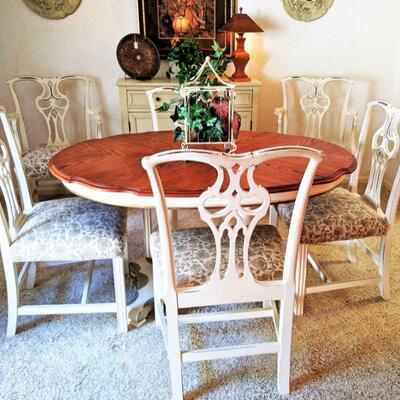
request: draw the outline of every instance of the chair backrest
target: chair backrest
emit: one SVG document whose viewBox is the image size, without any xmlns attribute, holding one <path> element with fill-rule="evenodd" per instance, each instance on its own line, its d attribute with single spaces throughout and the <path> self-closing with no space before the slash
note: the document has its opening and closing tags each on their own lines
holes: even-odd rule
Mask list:
<svg viewBox="0 0 400 400">
<path fill-rule="evenodd" d="M 164 105 L 160 102 L 161 98 L 156 97 L 163 93 L 168 93 L 176 95 L 176 97 L 179 97 L 179 92 L 178 88 L 174 87 L 157 87 L 159 88 L 154 88 L 147 91 L 146 94 L 148 98 L 152 121 L 154 131 L 159 131 L 158 112 L 160 112 L 159 108 Z"/>
<path fill-rule="evenodd" d="M 175 270 L 173 247 L 166 203 L 163 186 L 158 170 L 158 165 L 179 161 L 188 161 L 206 164 L 212 167 L 217 176 L 213 185 L 203 192 L 198 199 L 197 207 L 201 218 L 211 230 L 215 239 L 216 257 L 214 270 L 207 284 L 202 286 L 202 290 L 218 287 L 218 290 L 230 290 L 234 287 L 238 288 L 244 283 L 259 286 L 253 277 L 249 267 L 248 254 L 251 237 L 258 222 L 267 214 L 270 204 L 269 191 L 255 182 L 254 173 L 258 165 L 280 158 L 289 157 L 296 157 L 309 160 L 298 192 L 288 238 L 282 284 L 292 283 L 299 241 L 308 194 L 318 165 L 322 158 L 322 153 L 316 150 L 303 147 L 277 147 L 244 154 L 231 154 L 202 150 L 179 150 L 160 153 L 142 159 L 142 164 L 148 174 L 155 199 L 163 259 L 165 291 L 171 289 L 176 293 Z M 224 271 L 221 261 L 221 242 L 224 235 L 228 237 L 228 260 L 223 279 L 219 276 Z M 243 239 L 243 247 L 239 250 L 243 260 L 243 273 L 239 275 L 235 257 L 239 234 Z"/>
<path fill-rule="evenodd" d="M 0 107 L 0 121 L 9 145 L 13 160 L 15 174 L 17 179 L 21 201 L 19 201 L 13 181 L 12 171 L 9 154 L 6 144 L 0 139 L 0 188 L 5 201 L 7 212 L 7 219 L 2 207 L 0 204 L 0 230 L 1 236 L 0 241 L 2 252 L 6 252 L 8 247 L 15 238 L 19 229 L 25 221 L 25 216 L 32 210 L 32 203 L 28 183 L 23 168 L 21 160 L 15 141 L 11 126 L 8 120 L 4 109 Z"/>
<path fill-rule="evenodd" d="M 35 107 L 44 120 L 47 131 L 46 137 L 42 137 L 41 140 L 47 140 L 47 143 L 41 143 L 49 146 L 56 145 L 69 145 L 72 138 L 72 129 L 68 129 L 66 125 L 66 117 L 71 114 L 72 104 L 72 99 L 76 100 L 80 109 L 83 105 L 83 113 L 84 127 L 74 127 L 74 132 L 85 133 L 85 139 L 91 139 L 90 102 L 91 81 L 88 77 L 70 75 L 55 77 L 50 78 L 35 76 L 21 76 L 7 81 L 14 103 L 18 120 L 18 126 L 21 143 L 22 151 L 27 151 L 30 147 L 29 142 L 32 141 L 33 135 L 38 139 L 39 132 L 42 128 L 43 123 L 33 132 L 35 124 L 31 119 L 34 114 L 30 108 Z M 33 88 L 33 83 L 38 88 Z M 27 118 L 28 113 L 31 118 Z M 27 107 L 25 110 L 23 104 Z"/>
<path fill-rule="evenodd" d="M 400 109 L 384 101 L 373 101 L 368 103 L 366 113 L 361 130 L 356 155 L 358 163 L 357 169 L 351 176 L 349 184 L 352 191 L 357 192 L 358 186 L 358 182 L 365 151 L 367 140 L 370 136 L 372 114 L 374 110 L 380 109 L 384 114 L 383 122 L 372 135 L 371 142 L 371 164 L 366 188 L 362 196 L 373 204 L 377 209 L 381 211 L 381 193 L 386 171 L 391 163 L 398 158 L 400 146 L 400 136 L 399 132 L 400 116 Z M 400 166 L 398 164 L 385 212 L 386 216 L 390 223 L 394 223 L 398 203 L 400 194 Z"/>
<path fill-rule="evenodd" d="M 283 125 L 281 124 L 279 131 L 282 133 L 294 133 L 316 138 L 323 138 L 325 134 L 329 134 L 329 138 L 336 136 L 335 140 L 338 144 L 347 145 L 350 149 L 353 145 L 350 141 L 355 140 L 345 136 L 346 118 L 350 115 L 349 104 L 350 97 L 353 81 L 342 77 L 322 77 L 292 76 L 281 80 L 283 95 L 283 107 L 286 111 L 283 117 Z"/>
</svg>

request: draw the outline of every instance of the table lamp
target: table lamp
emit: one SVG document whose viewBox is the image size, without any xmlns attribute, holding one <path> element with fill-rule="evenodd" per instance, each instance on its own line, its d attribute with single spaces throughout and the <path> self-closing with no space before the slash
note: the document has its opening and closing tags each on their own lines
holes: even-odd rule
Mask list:
<svg viewBox="0 0 400 400">
<path fill-rule="evenodd" d="M 242 13 L 243 8 L 240 8 L 240 13 L 236 14 L 221 27 L 218 31 L 225 32 L 233 32 L 238 34 L 237 41 L 237 47 L 232 58 L 235 68 L 235 72 L 230 79 L 237 82 L 246 82 L 252 80 L 245 74 L 245 68 L 250 58 L 249 54 L 245 51 L 244 44 L 246 39 L 243 37 L 244 33 L 257 32 L 264 32 L 247 14 Z"/>
</svg>

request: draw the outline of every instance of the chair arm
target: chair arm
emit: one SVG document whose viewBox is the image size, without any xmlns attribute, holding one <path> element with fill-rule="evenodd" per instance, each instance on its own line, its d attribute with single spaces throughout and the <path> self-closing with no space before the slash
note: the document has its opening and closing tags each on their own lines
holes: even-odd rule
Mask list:
<svg viewBox="0 0 400 400">
<path fill-rule="evenodd" d="M 350 149 L 353 154 L 355 154 L 356 150 L 356 140 L 357 122 L 358 114 L 356 111 L 352 110 L 347 110 L 346 115 L 346 116 L 351 118 L 351 122 L 350 141 Z"/>
<path fill-rule="evenodd" d="M 277 123 L 278 133 L 284 133 L 283 130 L 283 124 L 282 126 L 283 118 L 287 112 L 286 108 L 282 107 L 280 107 L 274 109 L 274 115 L 278 116 L 277 117 Z"/>
<path fill-rule="evenodd" d="M 95 138 L 98 139 L 102 138 L 102 129 L 101 131 L 102 126 L 102 122 L 100 114 L 101 113 L 97 110 L 89 109 L 88 112 L 89 114 L 93 119 L 95 123 Z"/>
</svg>

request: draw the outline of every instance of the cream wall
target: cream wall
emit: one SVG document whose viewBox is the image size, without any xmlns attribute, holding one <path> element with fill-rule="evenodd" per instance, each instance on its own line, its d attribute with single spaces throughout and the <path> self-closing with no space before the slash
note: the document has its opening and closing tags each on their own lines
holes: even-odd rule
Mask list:
<svg viewBox="0 0 400 400">
<path fill-rule="evenodd" d="M 383 98 L 400 105 L 400 26 L 398 22 L 400 0 L 336 0 L 327 15 L 317 21 L 304 23 L 293 20 L 285 12 L 280 0 L 239 0 L 238 4 L 264 28 L 265 34 L 248 34 L 247 48 L 251 55 L 248 73 L 263 82 L 259 116 L 259 128 L 272 131 L 276 127 L 272 109 L 281 104 L 280 78 L 290 74 L 343 75 L 356 81 L 350 105 L 363 116 L 368 99 Z M 0 103 L 11 109 L 11 100 L 5 84 L 6 79 L 21 74 L 51 75 L 77 73 L 94 77 L 97 86 L 105 124 L 104 129 L 105 135 L 120 132 L 119 100 L 115 81 L 123 75 L 116 60 L 115 51 L 119 39 L 127 33 L 137 31 L 136 0 L 84 0 L 76 12 L 65 19 L 55 21 L 42 18 L 29 10 L 21 0 L 1 0 L 0 13 Z"/>
<path fill-rule="evenodd" d="M 104 133 L 109 134 L 120 132 L 120 117 L 118 91 L 116 85 L 117 78 L 123 76 L 116 59 L 115 53 L 118 42 L 124 35 L 137 30 L 137 12 L 134 0 L 83 0 L 80 6 L 74 14 L 62 20 L 52 20 L 43 18 L 31 11 L 22 0 L 0 0 L 0 105 L 4 105 L 12 111 L 12 103 L 5 81 L 12 77 L 27 74 L 50 76 L 68 74 L 81 74 L 94 78 L 99 98 L 95 102 L 100 104 L 104 119 Z"/>
</svg>

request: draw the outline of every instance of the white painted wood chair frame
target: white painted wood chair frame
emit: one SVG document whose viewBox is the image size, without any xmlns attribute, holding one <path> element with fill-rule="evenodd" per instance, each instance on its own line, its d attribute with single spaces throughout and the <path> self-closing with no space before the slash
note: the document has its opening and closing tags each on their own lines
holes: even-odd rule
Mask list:
<svg viewBox="0 0 400 400">
<path fill-rule="evenodd" d="M 25 315 L 75 314 L 82 313 L 117 313 L 119 332 L 127 332 L 128 323 L 125 294 L 124 265 L 123 257 L 118 257 L 112 260 L 113 266 L 115 293 L 115 302 L 87 304 L 93 268 L 93 260 L 81 260 L 89 262 L 88 271 L 80 304 L 27 305 L 19 305 L 19 291 L 27 274 L 27 288 L 33 288 L 35 279 L 36 269 L 39 262 L 26 259 L 18 275 L 18 267 L 21 261 L 15 262 L 10 247 L 17 236 L 19 230 L 23 226 L 33 207 L 29 188 L 22 163 L 13 132 L 8 120 L 4 109 L 0 107 L 0 118 L 9 146 L 13 161 L 18 184 L 21 201 L 21 207 L 14 187 L 9 156 L 5 143 L 0 139 L 0 187 L 7 207 L 7 218 L 0 205 L 0 243 L 7 288 L 8 310 L 8 317 L 7 336 L 12 336 L 16 333 L 18 316 Z M 41 260 L 40 264 L 53 264 L 59 262 L 69 262 L 69 260 Z"/>
<path fill-rule="evenodd" d="M 15 133 L 18 149 L 21 156 L 30 149 L 29 141 L 21 108 L 20 99 L 23 94 L 18 94 L 17 88 L 24 83 L 31 82 L 38 84 L 41 88 L 41 92 L 34 100 L 34 105 L 46 122 L 48 137 L 47 146 L 66 146 L 71 144 L 65 128 L 65 118 L 69 111 L 70 107 L 70 98 L 61 90 L 60 85 L 64 82 L 71 81 L 83 83 L 84 127 L 85 140 L 88 140 L 102 137 L 101 126 L 101 120 L 99 112 L 93 109 L 90 101 L 92 82 L 89 78 L 83 76 L 73 75 L 68 75 L 49 78 L 29 75 L 14 78 L 7 81 L 15 107 L 15 112 L 7 114 Z M 34 191 L 38 182 L 32 182 Z M 92 121 L 94 124 L 94 131 L 92 128 Z"/>
<path fill-rule="evenodd" d="M 158 113 L 154 96 L 158 94 L 165 93 L 170 93 L 175 94 L 179 97 L 179 89 L 175 87 L 169 86 L 162 86 L 164 87 L 159 87 L 151 89 L 146 91 L 146 94 L 148 99 L 152 120 L 153 130 L 155 131 L 159 131 L 158 117 Z"/>
<path fill-rule="evenodd" d="M 294 295 L 294 275 L 299 242 L 304 214 L 310 188 L 317 168 L 322 158 L 322 152 L 302 147 L 277 147 L 239 155 L 202 150 L 180 150 L 164 152 L 143 158 L 142 163 L 149 176 L 156 205 L 161 246 L 163 277 L 155 273 L 155 305 L 156 321 L 162 329 L 169 357 L 173 399 L 181 399 L 183 395 L 181 370 L 183 362 L 187 362 L 266 353 L 278 353 L 278 391 L 283 394 L 289 392 L 290 356 Z M 204 163 L 214 168 L 217 174 L 216 182 L 198 198 L 197 205 L 201 219 L 209 226 L 214 236 L 217 256 L 214 269 L 207 283 L 201 286 L 186 288 L 177 287 L 175 269 L 174 252 L 166 202 L 162 184 L 157 168 L 161 164 L 176 161 L 188 161 Z M 270 204 L 270 197 L 268 191 L 254 182 L 253 173 L 258 164 L 282 157 L 296 157 L 309 159 L 297 196 L 293 218 L 288 235 L 282 280 L 263 282 L 256 281 L 250 270 L 248 258 L 249 243 L 253 232 L 258 222 L 267 214 Z M 215 321 L 247 319 L 262 317 L 273 317 L 277 335 L 276 341 L 257 344 L 188 351 L 182 352 L 179 347 L 179 323 L 188 324 Z M 186 308 L 248 302 L 263 302 L 263 307 L 249 311 L 222 312 L 179 315 L 179 309 Z M 236 238 L 241 230 L 244 238 L 243 253 L 244 266 L 243 275 L 239 274 L 235 264 Z M 229 254 L 226 271 L 223 277 L 220 276 L 221 262 L 221 239 L 225 231 L 229 236 Z M 270 300 L 274 305 L 276 300 L 281 301 L 279 320 L 276 308 L 266 307 Z M 249 182 L 250 190 L 241 189 L 240 179 L 245 176 Z M 223 201 L 225 206 L 216 210 L 210 208 L 214 200 Z M 229 180 L 227 189 L 222 190 L 224 173 Z M 248 208 L 244 206 L 249 199 L 258 206 Z M 220 225 L 216 225 L 218 220 L 222 221 Z"/>
<path fill-rule="evenodd" d="M 381 237 L 378 254 L 362 239 L 357 239 L 349 241 L 321 243 L 330 245 L 335 244 L 348 246 L 349 260 L 354 263 L 357 261 L 356 254 L 356 248 L 358 248 L 370 257 L 377 267 L 379 275 L 368 278 L 343 281 L 334 281 L 318 263 L 306 244 L 300 244 L 298 262 L 296 273 L 296 290 L 295 315 L 303 315 L 305 295 L 315 293 L 347 288 L 371 285 L 378 285 L 381 297 L 387 301 L 390 296 L 390 288 L 389 283 L 391 247 L 393 238 L 393 227 L 400 196 L 400 167 L 398 167 L 385 211 L 381 207 L 381 193 L 384 176 L 388 166 L 399 155 L 400 141 L 399 127 L 400 121 L 400 109 L 393 106 L 383 101 L 373 101 L 368 104 L 366 113 L 361 130 L 356 155 L 358 164 L 349 181 L 350 189 L 353 193 L 358 193 L 358 183 L 366 142 L 369 135 L 371 116 L 374 109 L 379 108 L 385 112 L 385 119 L 382 125 L 372 134 L 372 161 L 366 189 L 360 197 L 376 209 L 378 213 L 386 218 L 390 226 L 388 234 Z M 307 259 L 323 281 L 321 284 L 307 287 L 306 280 Z"/>
<path fill-rule="evenodd" d="M 333 83 L 337 83 L 346 85 L 346 92 L 340 114 L 339 135 L 339 144 L 346 145 L 345 131 L 347 118 L 351 117 L 351 123 L 350 136 L 348 144 L 350 150 L 354 153 L 356 143 L 357 117 L 357 113 L 349 109 L 349 103 L 351 91 L 354 81 L 340 77 L 324 77 L 320 78 L 303 76 L 291 76 L 281 80 L 283 99 L 283 106 L 275 109 L 274 113 L 277 117 L 278 129 L 278 133 L 288 133 L 288 115 L 290 111 L 288 108 L 288 84 L 294 81 L 300 81 L 306 85 L 306 89 L 304 93 L 300 98 L 300 105 L 301 109 L 304 114 L 306 123 L 304 135 L 315 138 L 321 138 L 321 128 L 323 120 L 331 105 L 332 100 L 325 91 L 326 86 Z"/>
<path fill-rule="evenodd" d="M 170 93 L 179 96 L 179 89 L 176 87 L 168 86 L 164 86 L 151 89 L 146 91 L 147 96 L 152 119 L 153 131 L 160 131 L 159 127 L 158 118 L 158 112 L 156 105 L 155 96 L 162 93 Z M 145 256 L 149 258 L 151 257 L 150 252 L 150 246 L 151 224 L 151 210 L 147 208 L 143 210 L 144 222 L 144 234 L 145 252 Z M 178 217 L 177 210 L 170 210 L 169 214 L 172 227 L 177 227 L 178 223 Z"/>
</svg>

